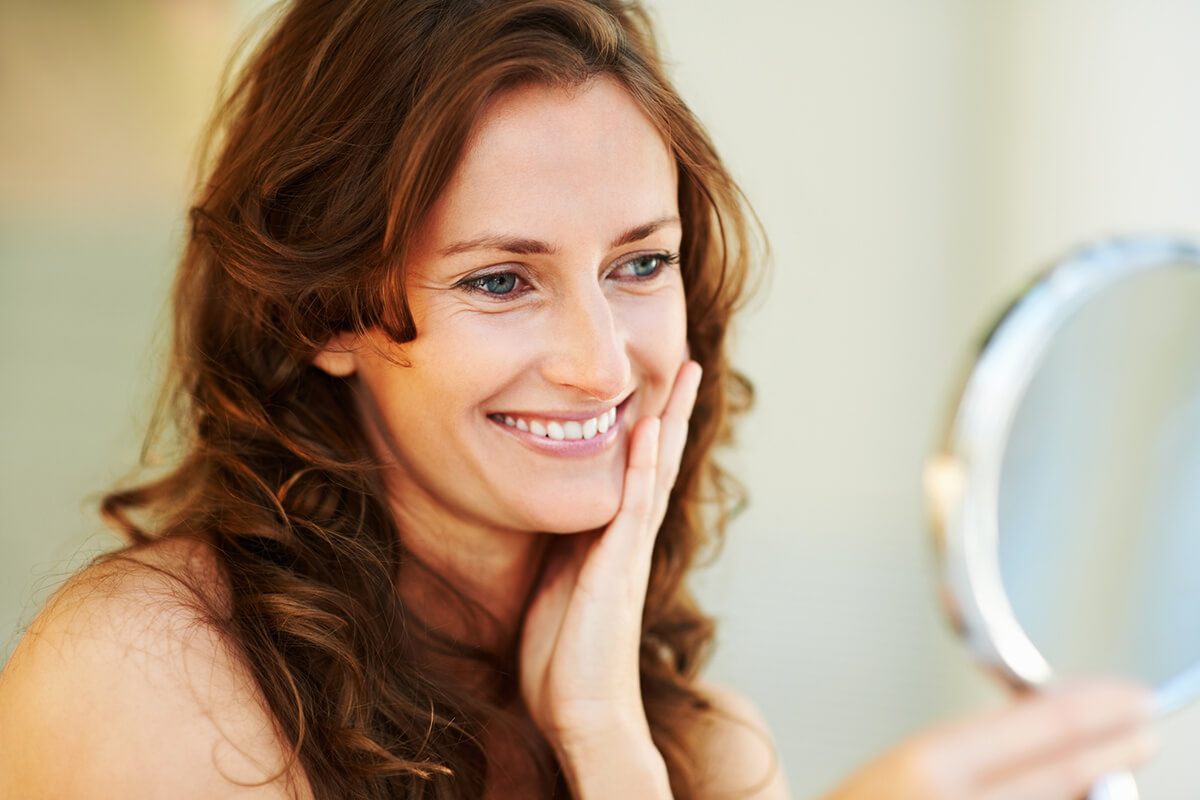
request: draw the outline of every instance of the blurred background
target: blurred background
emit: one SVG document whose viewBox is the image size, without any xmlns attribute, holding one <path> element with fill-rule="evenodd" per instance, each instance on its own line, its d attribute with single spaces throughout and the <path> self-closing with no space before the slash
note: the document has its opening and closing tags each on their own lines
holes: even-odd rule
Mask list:
<svg viewBox="0 0 1200 800">
<path fill-rule="evenodd" d="M 1002 703 L 1000 689 L 977 671 L 943 620 L 920 488 L 922 462 L 936 444 L 955 380 L 982 327 L 1027 278 L 1082 241 L 1133 231 L 1200 235 L 1200 3 L 1193 0 L 745 0 L 655 0 L 651 4 L 678 87 L 702 119 L 763 220 L 774 249 L 773 277 L 737 332 L 739 362 L 758 387 L 758 404 L 726 461 L 751 489 L 751 507 L 735 521 L 720 559 L 696 576 L 696 586 L 722 626 L 710 675 L 752 696 L 770 721 L 796 797 L 816 797 L 861 763 L 927 723 Z M 99 494 L 136 467 L 165 341 L 165 297 L 181 243 L 196 140 L 210 111 L 228 52 L 267 3 L 251 0 L 0 0 L 0 658 L 5 659 L 49 592 L 90 555 L 113 544 L 94 511 Z M 1200 734 L 1200 712 L 1185 712 L 1164 726 L 1164 751 L 1142 777 L 1146 800 L 1193 797 L 1200 793 L 1200 773 L 1188 743 Z"/>
</svg>

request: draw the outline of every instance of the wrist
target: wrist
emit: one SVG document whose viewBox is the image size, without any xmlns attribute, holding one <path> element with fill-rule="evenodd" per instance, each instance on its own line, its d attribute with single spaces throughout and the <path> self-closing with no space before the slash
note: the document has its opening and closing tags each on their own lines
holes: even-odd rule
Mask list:
<svg viewBox="0 0 1200 800">
<path fill-rule="evenodd" d="M 669 800 L 672 796 L 667 768 L 650 735 L 648 725 L 636 726 L 615 726 L 600 733 L 563 739 L 557 748 L 559 761 L 574 797 L 580 800 L 597 800 L 620 797 L 630 800 Z"/>
</svg>

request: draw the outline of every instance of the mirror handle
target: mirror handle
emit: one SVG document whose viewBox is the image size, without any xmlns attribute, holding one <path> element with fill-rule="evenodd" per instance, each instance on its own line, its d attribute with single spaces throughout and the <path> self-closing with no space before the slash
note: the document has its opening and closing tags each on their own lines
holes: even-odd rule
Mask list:
<svg viewBox="0 0 1200 800">
<path fill-rule="evenodd" d="M 1092 788 L 1088 795 L 1087 800 L 1138 800 L 1139 794 L 1133 775 L 1128 772 L 1114 772 L 1103 776 Z"/>
</svg>

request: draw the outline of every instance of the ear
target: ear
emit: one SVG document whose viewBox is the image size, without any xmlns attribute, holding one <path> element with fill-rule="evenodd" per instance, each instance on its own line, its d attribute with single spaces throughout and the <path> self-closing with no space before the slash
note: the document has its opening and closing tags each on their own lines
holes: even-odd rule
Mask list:
<svg viewBox="0 0 1200 800">
<path fill-rule="evenodd" d="M 356 353 L 360 346 L 358 335 L 351 332 L 342 332 L 329 339 L 324 346 L 314 357 L 312 364 L 333 377 L 347 377 L 355 373 L 358 366 Z"/>
</svg>

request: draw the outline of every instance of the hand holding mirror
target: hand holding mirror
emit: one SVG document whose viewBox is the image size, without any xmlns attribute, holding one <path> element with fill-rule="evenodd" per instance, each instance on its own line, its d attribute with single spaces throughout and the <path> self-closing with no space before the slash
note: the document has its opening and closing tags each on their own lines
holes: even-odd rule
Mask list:
<svg viewBox="0 0 1200 800">
<path fill-rule="evenodd" d="M 966 380 L 940 452 L 929 463 L 925 478 L 942 565 L 944 595 L 952 619 L 976 659 L 1017 688 L 1042 687 L 1059 674 L 1088 673 L 1129 677 L 1155 687 L 1158 713 L 1168 714 L 1200 696 L 1200 246 L 1183 241 L 1147 238 L 1111 241 L 1089 247 L 1053 267 L 1012 303 L 987 335 Z M 1139 796 L 1131 775 L 1121 773 L 1102 780 L 1089 797 L 1127 800 Z"/>
</svg>

